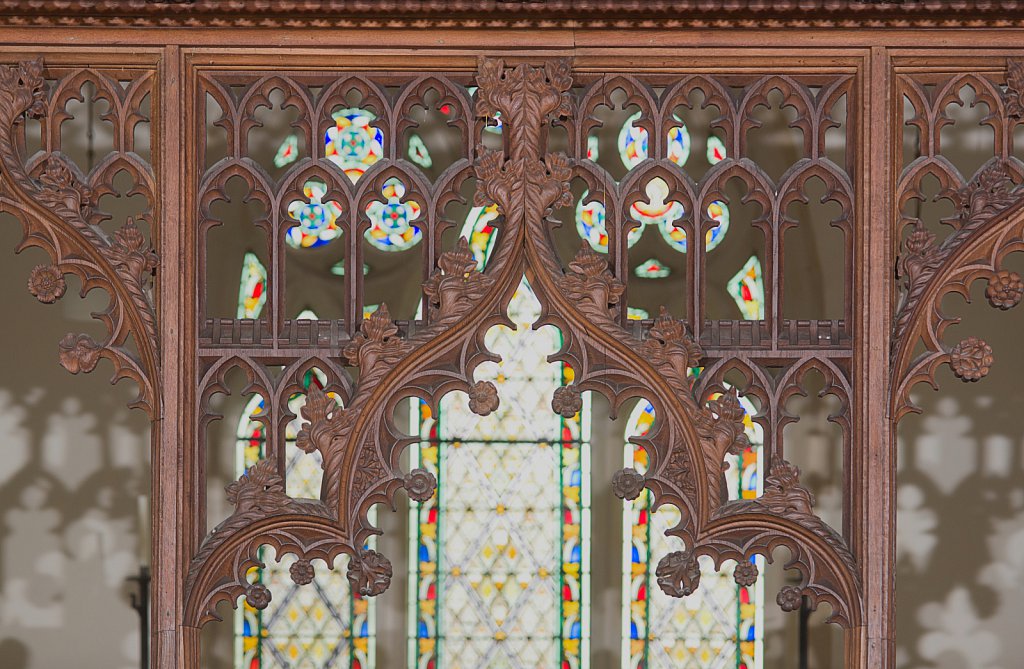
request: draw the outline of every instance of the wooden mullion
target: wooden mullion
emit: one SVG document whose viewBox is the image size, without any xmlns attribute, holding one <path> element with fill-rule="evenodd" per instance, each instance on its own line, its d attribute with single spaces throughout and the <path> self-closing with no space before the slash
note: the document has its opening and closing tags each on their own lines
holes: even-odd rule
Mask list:
<svg viewBox="0 0 1024 669">
<path fill-rule="evenodd" d="M 893 192 L 898 146 L 897 125 L 892 118 L 902 118 L 902 111 L 893 93 L 893 70 L 887 48 L 872 47 L 868 75 L 864 87 L 865 122 L 862 128 L 861 154 L 866 171 L 867 196 L 857 233 L 855 284 L 857 299 L 856 308 L 854 378 L 855 401 L 853 462 L 847 485 L 853 511 L 852 544 L 863 571 L 865 628 L 859 638 L 865 649 L 858 666 L 885 669 L 895 668 L 895 427 L 889 412 L 889 352 L 886 334 L 891 332 L 894 280 L 892 269 Z M 861 645 L 852 643 L 848 634 L 847 658 Z"/>
<path fill-rule="evenodd" d="M 198 629 L 188 633 L 180 627 L 184 616 L 184 584 L 190 560 L 198 544 L 197 524 L 200 511 L 195 504 L 202 456 L 194 441 L 194 369 L 195 297 L 196 291 L 194 231 L 186 224 L 189 210 L 184 186 L 194 152 L 186 151 L 184 161 L 181 146 L 195 146 L 185 122 L 194 87 L 183 79 L 184 61 L 180 48 L 172 45 L 165 49 L 159 68 L 159 85 L 153 92 L 153 108 L 157 113 L 158 138 L 153 144 L 160 196 L 157 206 L 160 255 L 164 258 L 186 258 L 184 264 L 167 264 L 168 271 L 157 272 L 156 290 L 162 346 L 160 351 L 162 374 L 159 394 L 163 415 L 171 418 L 155 422 L 153 432 L 151 513 L 153 526 L 152 663 L 154 669 L 198 665 L 197 656 L 190 661 L 183 654 L 184 636 L 190 636 L 189 645 L 198 651 Z"/>
</svg>

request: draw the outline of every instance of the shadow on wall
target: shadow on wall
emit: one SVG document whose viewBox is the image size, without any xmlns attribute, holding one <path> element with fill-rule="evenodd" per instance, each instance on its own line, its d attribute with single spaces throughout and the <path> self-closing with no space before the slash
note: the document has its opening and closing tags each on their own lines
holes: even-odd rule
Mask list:
<svg viewBox="0 0 1024 669">
<path fill-rule="evenodd" d="M 1017 353 L 1023 314 L 1019 309 L 1005 314 L 988 307 L 981 283 L 974 286 L 971 306 L 949 303 L 947 312 L 965 316 L 962 325 L 951 327 L 945 341 L 952 343 L 971 335 L 985 339 L 993 348 L 996 361 L 989 376 L 976 384 L 963 383 L 944 367 L 940 375 L 940 393 L 921 391 L 916 398 L 924 414 L 905 418 L 899 429 L 899 450 L 897 546 L 897 656 L 900 669 L 1000 669 L 1021 666 L 1024 644 L 1020 621 L 1024 616 L 1024 466 L 1024 389 L 1018 381 L 1024 373 L 1024 358 Z"/>
<path fill-rule="evenodd" d="M 126 383 L 112 389 L 108 384 L 110 368 L 105 362 L 93 374 L 72 376 L 57 364 L 57 342 L 67 331 L 85 331 L 99 338 L 101 326 L 88 315 L 105 307 L 105 297 L 98 293 L 80 300 L 73 280 L 64 299 L 54 305 L 40 305 L 24 287 L 31 268 L 48 260 L 39 250 L 10 255 L 21 237 L 20 226 L 9 217 L 0 217 L 0 250 L 6 257 L 0 268 L 0 298 L 9 325 L 0 332 L 0 348 L 4 353 L 0 369 L 0 630 L 0 665 L 6 669 L 46 669 L 63 666 L 127 669 L 138 667 L 138 618 L 128 601 L 125 578 L 139 571 L 140 549 L 137 542 L 139 495 L 148 494 L 148 422 L 142 413 L 125 408 L 135 393 Z"/>
</svg>

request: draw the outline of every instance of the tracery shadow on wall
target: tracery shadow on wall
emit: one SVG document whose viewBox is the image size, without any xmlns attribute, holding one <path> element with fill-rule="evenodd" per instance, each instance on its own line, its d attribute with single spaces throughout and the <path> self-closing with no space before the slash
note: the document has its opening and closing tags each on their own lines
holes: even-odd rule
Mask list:
<svg viewBox="0 0 1024 669">
<path fill-rule="evenodd" d="M 955 298 L 946 300 L 950 312 L 963 316 L 963 322 L 949 330 L 953 341 L 969 332 L 991 344 L 997 361 L 988 377 L 977 384 L 964 384 L 946 369 L 941 374 L 938 394 L 919 386 L 914 395 L 924 414 L 903 419 L 899 431 L 899 453 L 897 529 L 897 635 L 899 664 L 907 669 L 985 668 L 1012 665 L 1024 647 L 1012 621 L 1022 612 L 1017 594 L 1024 572 L 1024 562 L 1019 558 L 1024 539 L 1024 437 L 1019 418 L 1023 398 L 1018 381 L 1024 369 L 1018 350 L 1021 314 L 1017 309 L 1005 314 L 990 308 L 984 294 L 985 282 L 972 285 L 970 306 Z M 1019 253 L 1008 257 L 1007 268 L 1021 271 L 1024 261 Z"/>
<path fill-rule="evenodd" d="M 138 665 L 138 617 L 130 607 L 125 578 L 137 573 L 141 559 L 149 561 L 149 546 L 139 547 L 139 497 L 149 496 L 149 424 L 141 412 L 126 409 L 135 392 L 127 386 L 109 388 L 109 365 L 101 362 L 96 375 L 73 377 L 54 363 L 55 345 L 71 323 L 86 330 L 100 330 L 89 314 L 102 309 L 106 301 L 98 294 L 45 309 L 24 288 L 24 276 L 45 257 L 38 251 L 7 258 L 3 265 L 2 302 L 12 325 L 0 333 L 0 348 L 19 353 L 5 361 L 0 386 L 0 510 L 0 650 L 0 664 L 24 669 L 75 663 L 126 668 Z M 6 215 L 0 218 L 0 248 L 12 249 L 21 238 L 19 225 Z M 70 279 L 69 291 L 77 292 L 76 280 Z"/>
</svg>

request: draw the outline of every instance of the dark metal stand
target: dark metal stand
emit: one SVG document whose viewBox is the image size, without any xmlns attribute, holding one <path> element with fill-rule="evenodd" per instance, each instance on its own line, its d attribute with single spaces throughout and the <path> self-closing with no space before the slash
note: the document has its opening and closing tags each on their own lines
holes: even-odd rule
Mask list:
<svg viewBox="0 0 1024 669">
<path fill-rule="evenodd" d="M 811 612 L 808 597 L 802 597 L 801 606 L 799 612 L 799 669 L 808 669 L 809 621 Z"/>
<path fill-rule="evenodd" d="M 140 669 L 148 669 L 150 665 L 149 650 L 149 642 L 150 590 L 151 576 L 149 566 L 141 565 L 137 576 L 128 577 L 128 581 L 136 582 L 138 591 L 130 593 L 130 600 L 132 608 L 138 613 L 140 621 Z"/>
</svg>

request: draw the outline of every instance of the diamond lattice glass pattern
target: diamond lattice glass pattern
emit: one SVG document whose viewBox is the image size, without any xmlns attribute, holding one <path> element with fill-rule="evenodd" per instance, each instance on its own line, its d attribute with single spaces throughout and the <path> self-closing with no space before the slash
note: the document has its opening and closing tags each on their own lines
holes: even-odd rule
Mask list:
<svg viewBox="0 0 1024 669">
<path fill-rule="evenodd" d="M 624 504 L 623 599 L 623 669 L 760 669 L 762 662 L 763 577 L 750 587 L 737 586 L 732 578 L 733 566 L 729 563 L 716 573 L 712 560 L 701 558 L 700 589 L 691 596 L 679 599 L 666 595 L 652 579 L 654 569 L 663 555 L 682 549 L 679 541 L 664 534 L 680 521 L 678 508 L 665 506 L 652 513 L 650 493 L 645 490 L 638 499 Z M 748 399 L 740 397 L 745 410 L 744 423 L 750 446 L 738 457 L 729 455 L 727 475 L 730 498 L 756 498 L 760 493 L 761 448 L 763 440 L 762 427 L 751 420 L 756 410 Z M 654 407 L 642 399 L 631 415 L 626 431 L 625 464 L 642 472 L 647 471 L 647 451 L 627 440 L 648 434 L 655 420 Z M 763 558 L 757 557 L 755 562 L 763 573 Z"/>
<path fill-rule="evenodd" d="M 272 593 L 271 603 L 261 612 L 244 601 L 236 617 L 236 666 L 240 669 L 291 669 L 299 667 L 314 669 L 371 669 L 373 665 L 372 601 L 352 595 L 345 576 L 347 558 L 338 558 L 333 571 L 320 561 L 313 561 L 315 577 L 311 585 L 299 586 L 292 581 L 289 570 L 295 560 L 295 556 L 285 556 L 279 563 L 270 549 L 262 549 L 260 558 L 267 566 L 263 569 L 253 568 L 248 575 L 251 582 L 262 582 Z M 285 478 L 288 495 L 298 498 L 319 498 L 322 472 L 319 453 L 306 454 L 296 446 L 295 440 L 302 421 L 297 417 L 285 427 Z M 264 399 L 255 395 L 248 403 L 238 424 L 236 449 L 238 475 L 266 456 L 264 424 L 255 419 L 264 413 Z M 323 388 L 325 377 L 315 368 L 304 375 L 303 386 L 308 389 L 313 383 Z M 296 393 L 288 401 L 289 410 L 298 417 L 305 402 L 305 393 Z"/>
<path fill-rule="evenodd" d="M 421 441 L 416 462 L 438 476 L 438 495 L 411 510 L 417 535 L 413 549 L 417 559 L 410 575 L 415 621 L 410 638 L 410 667 L 417 669 L 455 669 L 521 667 L 578 669 L 587 666 L 585 625 L 588 570 L 585 534 L 588 523 L 588 402 L 577 416 L 564 420 L 549 407 L 554 390 L 571 379 L 571 372 L 558 364 L 549 364 L 546 357 L 560 348 L 560 336 L 554 328 L 529 329 L 539 315 L 539 305 L 525 280 L 511 300 L 508 313 L 518 328 L 493 327 L 487 334 L 487 347 L 502 357 L 501 364 L 481 367 L 476 376 L 496 383 L 502 404 L 487 418 L 472 414 L 465 394 L 450 394 L 443 399 L 436 418 L 424 404 L 416 405 Z M 479 239 L 475 244 L 486 262 L 487 240 Z"/>
</svg>

